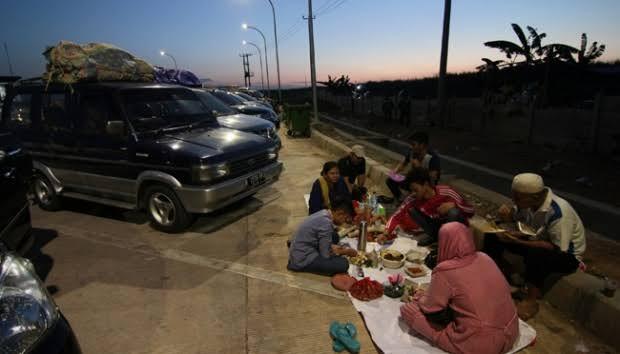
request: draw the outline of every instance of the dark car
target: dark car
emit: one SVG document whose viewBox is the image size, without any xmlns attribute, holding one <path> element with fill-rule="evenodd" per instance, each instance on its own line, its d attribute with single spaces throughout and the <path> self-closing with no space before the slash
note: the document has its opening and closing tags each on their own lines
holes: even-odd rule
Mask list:
<svg viewBox="0 0 620 354">
<path fill-rule="evenodd" d="M 5 131 L 0 131 L 0 199 L 2 203 L 0 210 L 0 240 L 10 249 L 24 254 L 32 244 L 29 202 L 27 196 L 29 182 L 32 175 L 32 163 L 30 158 L 23 150 L 19 142 L 12 133 Z"/>
<path fill-rule="evenodd" d="M 224 127 L 260 135 L 268 139 L 273 140 L 276 145 L 281 148 L 281 140 L 273 123 L 267 120 L 246 114 L 240 114 L 213 95 L 213 94 L 202 89 L 193 89 L 205 106 L 217 117 L 219 125 Z"/>
<path fill-rule="evenodd" d="M 0 352 L 4 354 L 19 354 L 23 353 L 36 354 L 80 354 L 81 350 L 71 327 L 36 274 L 33 265 L 27 260 L 7 250 L 4 246 L 0 246 Z"/>
<path fill-rule="evenodd" d="M 233 94 L 246 100 L 245 102 L 250 104 L 254 104 L 266 107 L 272 110 L 274 110 L 273 106 L 269 102 L 262 100 L 256 98 L 246 93 L 239 91 L 231 91 Z"/>
<path fill-rule="evenodd" d="M 280 120 L 277 114 L 273 110 L 263 106 L 255 104 L 251 104 L 245 100 L 229 92 L 223 90 L 215 89 L 209 91 L 219 99 L 239 112 L 244 114 L 257 116 L 270 121 L 275 124 L 279 130 L 280 125 Z"/>
<path fill-rule="evenodd" d="M 128 209 L 142 209 L 146 211 L 154 227 L 165 232 L 180 232 L 190 225 L 195 214 L 208 213 L 251 195 L 278 179 L 282 169 L 274 142 L 257 135 L 220 127 L 216 118 L 190 89 L 181 86 L 139 83 L 102 83 L 76 84 L 69 87 L 39 82 L 17 85 L 9 93 L 5 102 L 2 123 L 5 128 L 14 131 L 24 144 L 24 149 L 32 155 L 35 174 L 33 178 L 34 198 L 41 208 L 48 210 L 59 210 L 62 196 L 86 200 Z"/>
<path fill-rule="evenodd" d="M 16 353 L 81 354 L 80 348 L 70 326 L 37 276 L 30 261 L 20 256 L 28 251 L 32 244 L 29 204 L 27 197 L 28 183 L 32 174 L 32 166 L 30 158 L 23 150 L 13 134 L 6 132 L 0 132 L 0 199 L 2 203 L 0 210 L 0 352 L 8 354 Z"/>
</svg>

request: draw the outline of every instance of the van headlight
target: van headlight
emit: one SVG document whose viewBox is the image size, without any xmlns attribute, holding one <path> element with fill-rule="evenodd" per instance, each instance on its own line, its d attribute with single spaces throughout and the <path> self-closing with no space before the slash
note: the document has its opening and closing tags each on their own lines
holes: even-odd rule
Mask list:
<svg viewBox="0 0 620 354">
<path fill-rule="evenodd" d="M 0 348 L 3 353 L 24 353 L 42 337 L 45 332 L 55 324 L 59 316 L 58 310 L 52 299 L 35 274 L 29 261 L 8 253 L 2 260 L 0 267 Z"/>
<path fill-rule="evenodd" d="M 213 165 L 201 165 L 196 167 L 197 173 L 197 177 L 198 181 L 203 182 L 209 182 L 209 181 L 224 177 L 230 174 L 230 170 L 229 166 L 225 163 Z"/>
</svg>

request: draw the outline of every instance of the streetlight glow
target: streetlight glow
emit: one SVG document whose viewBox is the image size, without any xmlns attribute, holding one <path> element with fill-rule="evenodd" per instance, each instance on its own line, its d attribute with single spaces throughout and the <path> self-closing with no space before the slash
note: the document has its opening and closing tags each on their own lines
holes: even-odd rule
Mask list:
<svg viewBox="0 0 620 354">
<path fill-rule="evenodd" d="M 165 51 L 161 50 L 163 51 L 160 51 L 160 55 L 163 56 L 166 54 Z"/>
<path fill-rule="evenodd" d="M 247 45 L 247 41 L 243 40 L 242 43 L 242 45 Z"/>
<path fill-rule="evenodd" d="M 248 24 L 246 23 L 244 23 L 241 25 L 242 29 L 247 30 L 248 28 Z"/>
</svg>

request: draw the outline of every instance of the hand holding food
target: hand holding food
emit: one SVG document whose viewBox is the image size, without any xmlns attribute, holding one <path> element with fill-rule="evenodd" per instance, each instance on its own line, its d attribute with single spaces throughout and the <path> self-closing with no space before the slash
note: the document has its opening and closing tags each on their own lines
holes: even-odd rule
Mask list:
<svg viewBox="0 0 620 354">
<path fill-rule="evenodd" d="M 507 222 L 512 221 L 513 217 L 513 208 L 512 208 L 504 203 L 498 210 L 498 215 L 501 220 Z"/>
</svg>

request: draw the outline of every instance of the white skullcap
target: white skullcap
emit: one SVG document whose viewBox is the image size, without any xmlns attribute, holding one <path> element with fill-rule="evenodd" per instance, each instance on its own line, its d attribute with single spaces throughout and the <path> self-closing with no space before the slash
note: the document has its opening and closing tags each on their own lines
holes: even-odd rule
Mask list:
<svg viewBox="0 0 620 354">
<path fill-rule="evenodd" d="M 351 150 L 356 156 L 361 158 L 365 157 L 365 151 L 363 146 L 359 145 L 354 145 Z"/>
<path fill-rule="evenodd" d="M 512 186 L 512 190 L 516 192 L 527 194 L 535 194 L 543 191 L 545 187 L 544 185 L 543 178 L 539 175 L 532 173 L 523 173 L 516 175 L 513 179 Z"/>
</svg>

